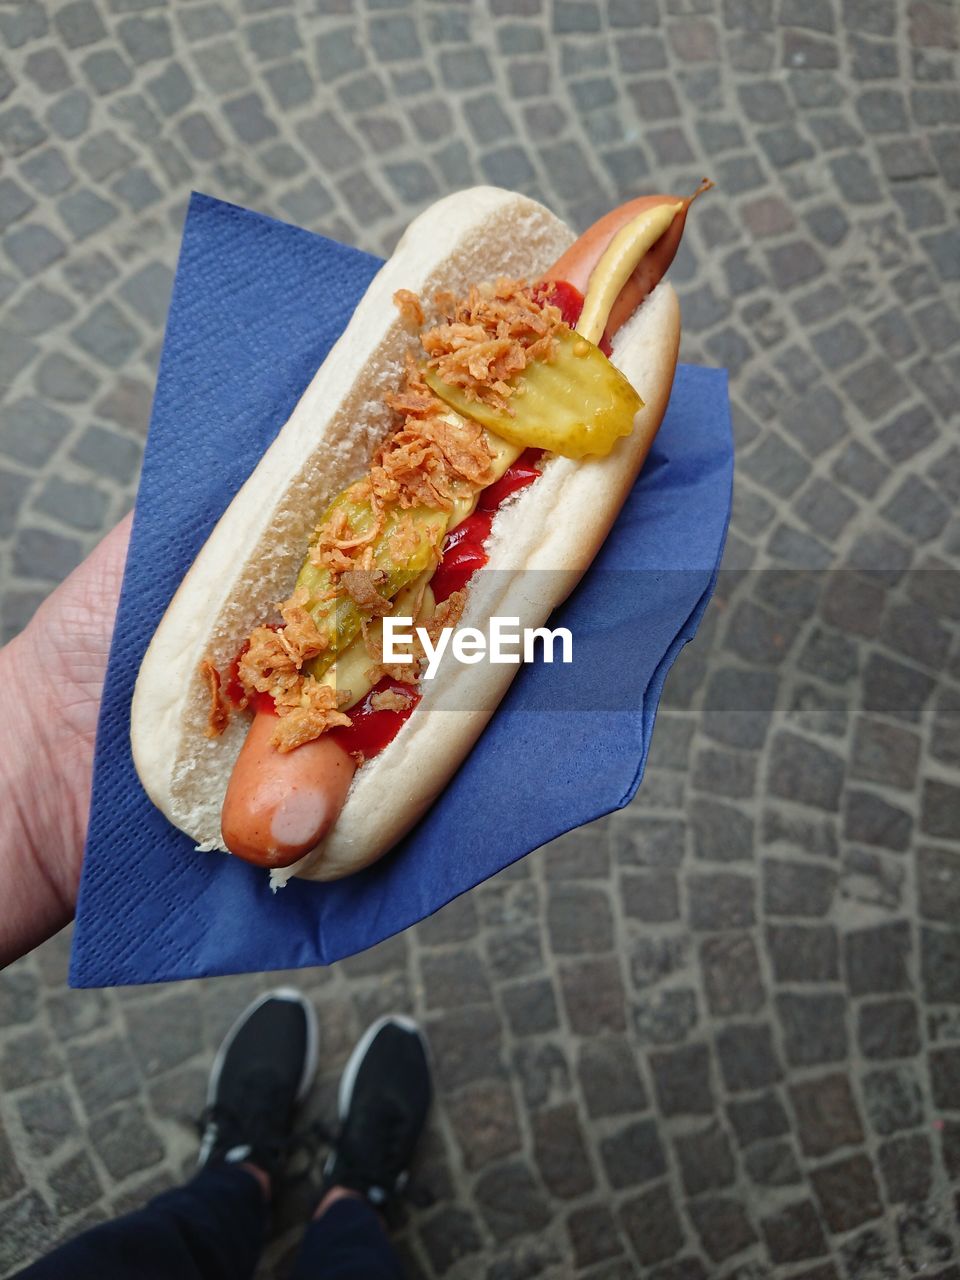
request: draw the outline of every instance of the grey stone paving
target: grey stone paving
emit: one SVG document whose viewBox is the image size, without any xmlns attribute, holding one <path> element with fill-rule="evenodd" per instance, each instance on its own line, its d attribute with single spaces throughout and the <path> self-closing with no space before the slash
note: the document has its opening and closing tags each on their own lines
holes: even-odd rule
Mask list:
<svg viewBox="0 0 960 1280">
<path fill-rule="evenodd" d="M 9 637 L 131 501 L 185 202 L 191 185 L 384 253 L 412 214 L 440 193 L 481 180 L 541 196 L 579 227 L 620 199 L 650 189 L 686 191 L 707 171 L 719 187 L 697 207 L 673 273 L 684 303 L 686 358 L 730 367 L 740 459 L 727 568 L 701 637 L 670 675 L 643 790 L 629 810 L 566 838 L 399 939 L 333 970 L 292 975 L 317 1000 L 326 1066 L 317 1106 L 329 1110 L 337 1071 L 366 1020 L 388 1008 L 410 1009 L 427 1024 L 438 1067 L 439 1103 L 400 1236 L 412 1276 L 745 1279 L 960 1277 L 956 1195 L 960 1184 L 960 519 L 960 313 L 958 7 L 938 0 L 421 0 L 70 0 L 0 3 L 0 381 L 0 573 L 3 633 Z M 66 935 L 0 974 L 0 1273 L 179 1177 L 195 1151 L 189 1125 L 217 1036 L 262 980 L 245 978 L 109 993 L 65 991 Z"/>
</svg>

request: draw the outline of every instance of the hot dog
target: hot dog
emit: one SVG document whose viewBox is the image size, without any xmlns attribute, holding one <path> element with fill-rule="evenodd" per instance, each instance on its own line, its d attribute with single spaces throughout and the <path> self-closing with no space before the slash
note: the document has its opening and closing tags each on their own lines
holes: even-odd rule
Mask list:
<svg viewBox="0 0 960 1280">
<path fill-rule="evenodd" d="M 547 307 L 560 307 L 588 338 L 638 370 L 645 403 L 631 435 L 618 440 L 608 455 L 583 460 L 541 454 L 534 463 L 517 462 L 479 490 L 479 509 L 463 518 L 449 517 L 436 584 L 486 557 L 486 543 L 463 549 L 477 527 L 492 534 L 490 563 L 509 568 L 550 567 L 553 599 L 535 602 L 539 621 L 566 595 L 591 559 L 634 479 L 665 408 L 675 364 L 679 325 L 674 297 L 665 285 L 633 321 L 637 308 L 656 288 L 678 247 L 691 197 L 647 196 L 614 210 L 575 241 L 541 206 L 508 194 L 480 188 L 445 200 L 412 226 L 283 432 L 215 530 L 161 624 L 141 668 L 131 721 L 135 761 L 147 791 L 173 821 L 207 848 L 223 848 L 274 871 L 279 882 L 291 871 L 324 880 L 348 874 L 378 857 L 419 817 L 474 742 L 516 668 L 469 669 L 481 691 L 479 708 L 459 715 L 460 727 L 427 730 L 428 706 L 416 707 L 419 690 L 380 684 L 345 713 L 332 709 L 320 735 L 278 750 L 276 704 L 247 685 L 256 710 L 214 743 L 197 732 L 202 695 L 194 675 L 192 696 L 160 702 L 159 666 L 185 650 L 213 673 L 215 701 L 231 643 L 239 646 L 257 607 L 237 598 L 188 621 L 187 610 L 210 585 L 253 502 L 273 513 L 254 546 L 240 547 L 251 578 L 292 519 L 302 530 L 316 524 L 317 508 L 303 512 L 307 475 L 321 480 L 316 488 L 329 501 L 382 421 L 358 430 L 347 406 L 369 403 L 396 376 L 404 342 L 389 301 L 396 284 L 426 296 L 438 286 L 463 291 L 472 283 L 524 266 L 519 274 L 537 281 L 532 294 Z M 521 511 L 537 497 L 543 511 L 562 490 L 573 507 L 588 504 L 591 518 L 569 546 L 553 546 L 546 561 L 531 535 L 538 517 Z M 342 399 L 324 434 L 346 465 L 322 479 L 323 456 L 310 457 L 303 431 L 333 383 Z M 625 258 L 623 240 L 644 214 L 660 229 L 638 261 Z M 516 614 L 509 588 L 495 601 L 472 580 L 465 597 L 478 618 L 492 608 Z M 390 735 L 403 726 L 398 739 L 375 753 L 369 725 L 391 718 Z M 180 743 L 174 754 L 157 749 L 157 719 L 165 714 Z M 278 577 L 288 577 L 259 617 L 290 591 L 292 549 L 284 545 Z M 407 590 L 419 590 L 415 605 L 422 609 L 437 557 Z M 434 383 L 453 408 L 478 413 L 435 375 Z M 211 796 L 223 796 L 221 822 L 212 830 Z M 348 665 L 349 652 L 336 652 L 332 670 Z M 379 821 L 369 820 L 374 787 Z M 615 341 L 628 324 L 627 343 Z"/>
</svg>

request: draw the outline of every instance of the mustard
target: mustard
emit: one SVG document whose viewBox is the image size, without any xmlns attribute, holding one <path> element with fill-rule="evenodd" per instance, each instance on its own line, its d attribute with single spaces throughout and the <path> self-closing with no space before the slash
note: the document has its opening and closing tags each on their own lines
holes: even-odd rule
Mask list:
<svg viewBox="0 0 960 1280">
<path fill-rule="evenodd" d="M 618 231 L 598 261 L 590 277 L 582 311 L 575 331 L 592 343 L 599 343 L 614 303 L 630 276 L 647 253 L 666 231 L 675 217 L 684 207 L 684 201 L 673 204 L 660 204 L 646 210 Z"/>
</svg>

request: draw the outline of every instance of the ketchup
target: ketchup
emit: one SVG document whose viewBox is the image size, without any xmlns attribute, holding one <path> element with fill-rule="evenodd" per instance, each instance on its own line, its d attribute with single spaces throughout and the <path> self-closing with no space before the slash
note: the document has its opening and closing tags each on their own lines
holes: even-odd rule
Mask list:
<svg viewBox="0 0 960 1280">
<path fill-rule="evenodd" d="M 239 664 L 249 649 L 250 643 L 247 639 L 229 666 L 228 677 L 224 692 L 229 700 L 237 707 L 242 705 L 246 697 L 245 692 L 239 680 Z"/>
<path fill-rule="evenodd" d="M 328 731 L 330 737 L 347 753 L 353 755 L 359 753 L 365 760 L 375 756 L 392 741 L 421 698 L 419 691 L 386 675 L 375 685 L 357 705 L 350 709 L 351 725 L 347 727 L 337 727 Z M 408 700 L 403 709 L 375 709 L 371 704 L 374 696 L 385 691 L 397 691 L 407 696 Z"/>
<path fill-rule="evenodd" d="M 537 292 L 540 299 L 559 308 L 564 322 L 571 328 L 575 327 L 580 317 L 584 303 L 584 295 L 573 285 L 566 281 L 552 280 L 538 287 Z"/>
<path fill-rule="evenodd" d="M 350 711 L 351 726 L 338 726 L 326 732 L 346 753 L 368 759 L 379 753 L 395 736 L 421 698 L 420 692 L 409 684 L 405 684 L 385 675 Z M 395 690 L 405 695 L 408 701 L 402 709 L 374 708 L 372 702 L 374 694 Z M 257 692 L 249 704 L 257 715 L 277 715 L 275 704 L 271 694 Z"/>
<path fill-rule="evenodd" d="M 551 280 L 538 287 L 538 296 L 543 300 L 559 308 L 563 320 L 570 328 L 574 328 L 579 320 L 584 304 L 584 295 L 571 283 L 561 280 Z M 600 350 L 608 357 L 612 354 L 612 345 L 605 331 L 598 344 Z"/>
<path fill-rule="evenodd" d="M 431 580 L 430 585 L 437 603 L 443 602 L 455 591 L 463 588 L 474 572 L 485 564 L 488 558 L 484 545 L 489 536 L 495 512 L 507 497 L 534 481 L 540 474 L 536 464 L 543 451 L 531 448 L 524 451 L 513 465 L 496 481 L 480 493 L 476 510 L 447 535 L 442 548 L 442 559 Z"/>
</svg>

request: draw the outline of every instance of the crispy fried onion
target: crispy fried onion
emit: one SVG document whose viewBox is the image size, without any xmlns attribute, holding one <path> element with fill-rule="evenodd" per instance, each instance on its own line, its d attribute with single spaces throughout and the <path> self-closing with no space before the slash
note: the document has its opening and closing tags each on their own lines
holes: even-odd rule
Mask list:
<svg viewBox="0 0 960 1280">
<path fill-rule="evenodd" d="M 299 587 L 279 609 L 284 625 L 277 633 L 281 643 L 295 661 L 298 669 L 306 662 L 324 652 L 329 646 L 329 639 L 320 632 L 308 608 L 310 592 L 304 587 Z"/>
<path fill-rule="evenodd" d="M 392 299 L 400 314 L 401 320 L 412 332 L 417 332 L 423 326 L 425 317 L 422 305 L 418 296 L 410 290 L 400 289 L 393 294 Z"/>
<path fill-rule="evenodd" d="M 348 595 L 368 617 L 382 617 L 391 610 L 391 601 L 383 596 L 378 588 L 388 584 L 388 574 L 383 570 L 368 570 L 356 569 L 344 572 L 341 577 L 341 582 Z"/>
<path fill-rule="evenodd" d="M 342 573 L 356 569 L 369 571 L 374 568 L 373 544 L 380 532 L 383 522 L 382 513 L 375 513 L 371 527 L 358 534 L 351 523 L 350 508 L 362 505 L 369 497 L 369 484 L 366 478 L 351 485 L 343 496 L 348 502 L 336 504 L 317 528 L 308 556 L 310 563 L 318 568 L 327 569 L 335 580 Z"/>
<path fill-rule="evenodd" d="M 278 750 L 285 752 L 316 738 L 329 728 L 350 724 L 350 718 L 340 710 L 337 692 L 310 676 L 304 678 L 301 670 L 304 663 L 322 651 L 327 644 L 317 632 L 298 592 L 282 609 L 283 617 L 291 616 L 285 628 L 258 627 L 251 634 L 249 645 L 238 662 L 238 678 L 248 697 L 258 693 L 270 694 L 279 717 L 271 741 Z M 302 639 L 302 648 L 297 648 L 294 641 Z M 298 616 L 302 609 L 306 623 Z"/>
<path fill-rule="evenodd" d="M 420 335 L 430 365 L 445 382 L 461 388 L 465 396 L 511 414 L 510 399 L 516 388 L 511 382 L 533 360 L 551 361 L 555 353 L 555 334 L 564 324 L 559 308 L 542 300 L 524 281 L 500 277 L 494 282 L 473 286 L 464 300 L 447 291 L 436 294 L 435 303 L 442 321 Z"/>
<path fill-rule="evenodd" d="M 390 688 L 373 693 L 370 698 L 370 705 L 373 710 L 386 710 L 405 711 L 415 696 L 415 692 Z"/>
<path fill-rule="evenodd" d="M 419 506 L 448 511 L 457 499 L 492 481 L 491 454 L 484 429 L 478 422 L 453 414 L 426 385 L 418 368 L 412 361 L 408 365 L 402 389 L 387 402 L 400 418 L 400 422 L 375 451 L 365 483 L 374 509 L 381 512 L 388 504 L 403 509 Z"/>
<path fill-rule="evenodd" d="M 270 742 L 281 752 L 287 752 L 319 737 L 330 728 L 351 725 L 350 717 L 339 709 L 339 704 L 349 696 L 317 681 L 314 676 L 308 676 L 275 703 L 279 718 Z"/>
<path fill-rule="evenodd" d="M 207 685 L 210 702 L 207 725 L 204 734 L 209 738 L 220 737 L 229 724 L 231 711 L 229 704 L 221 692 L 221 678 L 218 670 L 209 658 L 204 658 L 199 666 L 200 675 Z"/>
<path fill-rule="evenodd" d="M 279 608 L 284 625 L 280 627 L 261 626 L 254 629 L 238 662 L 238 679 L 247 697 L 252 698 L 255 693 L 268 693 L 278 704 L 297 685 L 303 665 L 325 651 L 329 641 L 318 629 L 307 607 L 308 595 L 306 588 L 301 587 Z"/>
<path fill-rule="evenodd" d="M 266 627 L 258 627 L 251 633 L 247 647 L 240 657 L 238 665 L 238 679 L 249 699 L 257 693 L 267 693 L 278 703 L 297 686 L 301 679 L 300 672 L 302 665 L 291 645 L 286 643 L 283 630 Z"/>
</svg>

